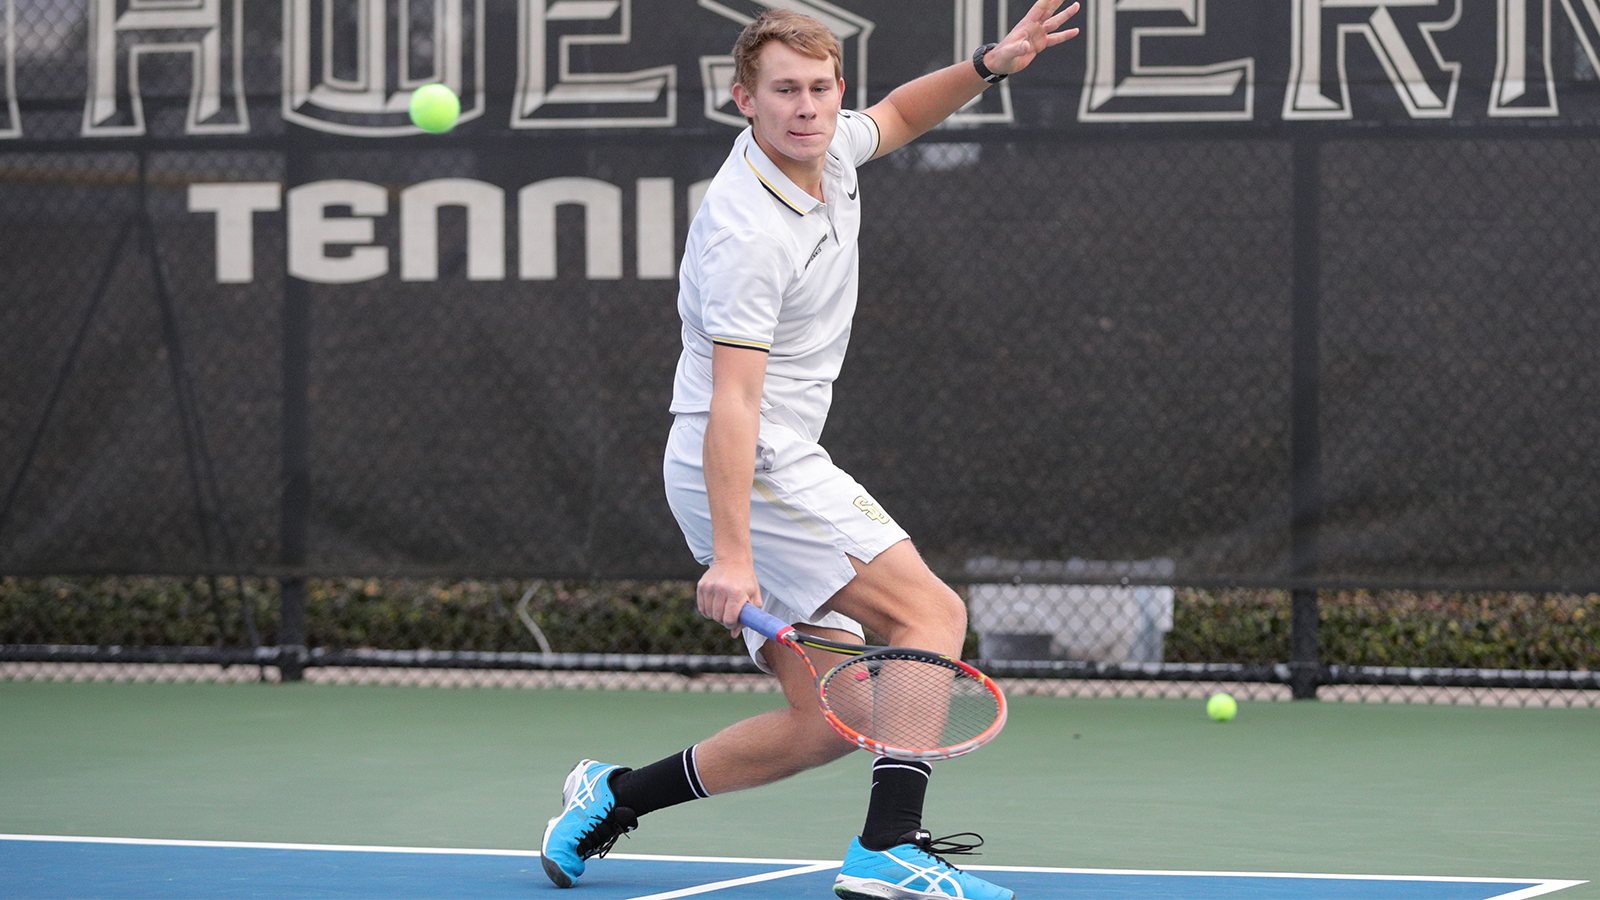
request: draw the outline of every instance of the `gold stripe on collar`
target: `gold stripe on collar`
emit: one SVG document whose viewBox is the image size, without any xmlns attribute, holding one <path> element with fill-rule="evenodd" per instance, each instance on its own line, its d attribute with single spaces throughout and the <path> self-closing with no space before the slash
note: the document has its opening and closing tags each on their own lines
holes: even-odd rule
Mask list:
<svg viewBox="0 0 1600 900">
<path fill-rule="evenodd" d="M 797 214 L 803 216 L 807 215 L 808 210 L 801 208 L 788 199 L 781 191 L 767 180 L 749 157 L 747 148 L 745 155 L 745 160 L 762 185 L 775 197 Z"/>
</svg>

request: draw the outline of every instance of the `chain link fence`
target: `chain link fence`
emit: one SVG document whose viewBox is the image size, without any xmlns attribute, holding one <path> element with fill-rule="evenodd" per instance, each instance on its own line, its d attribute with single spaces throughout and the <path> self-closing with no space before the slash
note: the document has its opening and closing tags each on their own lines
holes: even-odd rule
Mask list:
<svg viewBox="0 0 1600 900">
<path fill-rule="evenodd" d="M 319 683 L 378 683 L 465 687 L 554 687 L 751 692 L 776 690 L 724 630 L 693 612 L 693 582 L 436 581 L 348 578 L 312 580 L 307 595 L 308 654 L 294 660 L 304 680 Z M 1226 689 L 1241 699 L 1274 700 L 1291 697 L 1283 661 L 1290 657 L 1291 607 L 1287 591 L 1112 586 L 973 584 L 960 587 L 973 615 L 966 653 L 1018 695 L 1196 697 Z M 1321 598 L 1321 699 L 1504 705 L 1593 706 L 1598 698 L 1588 675 L 1600 668 L 1600 595 L 1340 591 Z M 279 648 L 278 585 L 262 579 L 52 577 L 0 581 L 0 677 L 29 680 L 160 681 L 279 681 L 285 668 Z"/>
<path fill-rule="evenodd" d="M 0 667 L 11 677 L 78 677 L 54 666 L 217 667 L 247 678 L 405 677 L 601 684 L 618 671 L 664 684 L 749 686 L 753 667 L 689 602 L 696 571 L 664 501 L 659 472 L 678 335 L 674 254 L 739 121 L 709 90 L 736 29 L 705 4 L 693 14 L 638 0 L 639 39 L 558 57 L 587 72 L 651 63 L 627 99 L 528 94 L 537 41 L 623 31 L 612 4 L 567 5 L 535 34 L 514 5 L 461 5 L 461 29 L 436 28 L 447 7 L 389 3 L 387 64 L 347 52 L 378 21 L 346 3 L 222 4 L 197 12 L 2 0 L 7 100 L 0 107 Z M 1118 93 L 1127 40 L 1181 12 L 1087 6 L 1087 33 L 917 144 L 863 168 L 862 303 L 825 441 L 969 602 L 972 655 L 1024 690 L 1195 692 L 1223 683 L 1248 694 L 1595 702 L 1600 486 L 1586 450 L 1600 441 L 1595 275 L 1600 266 L 1597 22 L 1559 9 L 1527 34 L 1525 97 L 1494 80 L 1509 18 L 1465 8 L 1445 32 L 1428 9 L 1389 10 L 1397 44 L 1366 30 L 1356 9 L 1325 9 L 1328 95 L 1294 89 L 1287 42 L 1311 40 L 1285 6 L 1264 1 L 1219 8 L 1189 39 L 1221 61 L 1208 93 Z M 873 0 L 838 13 L 854 107 L 947 60 L 950 22 Z M 460 52 L 465 122 L 445 137 L 411 135 L 392 100 L 429 76 L 394 62 Z M 1373 47 L 1398 59 L 1432 25 L 1456 71 L 1419 56 L 1418 81 L 1395 83 Z M 1150 79 L 1177 72 L 1152 38 Z"/>
</svg>

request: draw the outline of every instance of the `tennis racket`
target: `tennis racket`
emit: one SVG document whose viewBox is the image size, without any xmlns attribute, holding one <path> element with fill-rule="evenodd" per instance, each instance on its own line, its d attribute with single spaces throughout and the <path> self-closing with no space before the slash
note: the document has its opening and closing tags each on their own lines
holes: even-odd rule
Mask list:
<svg viewBox="0 0 1600 900">
<path fill-rule="evenodd" d="M 739 622 L 798 653 L 816 679 L 822 710 L 829 724 L 848 740 L 876 755 L 911 760 L 934 760 L 955 757 L 979 748 L 998 734 L 1006 721 L 1008 703 L 996 682 L 968 664 L 931 652 L 912 648 L 872 647 L 823 639 L 806 634 L 750 603 L 740 611 Z M 820 673 L 807 648 L 846 655 L 852 658 Z"/>
</svg>

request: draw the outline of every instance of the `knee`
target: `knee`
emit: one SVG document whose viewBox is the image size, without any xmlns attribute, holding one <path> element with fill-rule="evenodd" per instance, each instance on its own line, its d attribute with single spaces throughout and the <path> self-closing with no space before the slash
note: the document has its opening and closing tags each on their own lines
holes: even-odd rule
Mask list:
<svg viewBox="0 0 1600 900">
<path fill-rule="evenodd" d="M 882 553 L 870 563 L 856 563 L 858 578 L 836 596 L 837 609 L 865 624 L 879 638 L 889 643 L 921 647 L 943 653 L 958 654 L 964 642 L 968 625 L 966 605 L 956 593 L 926 566 L 909 542 L 903 542 Z"/>
<path fill-rule="evenodd" d="M 936 605 L 938 615 L 943 629 L 951 643 L 952 655 L 959 657 L 961 648 L 964 644 L 968 628 L 968 613 L 966 605 L 956 593 L 945 585 L 942 594 Z"/>
<path fill-rule="evenodd" d="M 965 636 L 968 625 L 967 607 L 956 592 L 941 581 L 935 580 L 920 591 L 917 601 L 905 606 L 904 625 L 928 629 L 941 636 L 959 643 Z"/>
<path fill-rule="evenodd" d="M 967 608 L 964 602 L 956 592 L 947 586 L 943 586 L 944 590 L 940 602 L 941 612 L 948 621 L 948 625 L 954 633 L 964 638 L 969 625 Z"/>
</svg>

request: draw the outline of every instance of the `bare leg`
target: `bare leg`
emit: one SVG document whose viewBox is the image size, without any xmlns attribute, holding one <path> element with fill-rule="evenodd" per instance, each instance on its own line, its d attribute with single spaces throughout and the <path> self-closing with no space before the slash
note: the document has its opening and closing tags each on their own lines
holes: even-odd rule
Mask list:
<svg viewBox="0 0 1600 900">
<path fill-rule="evenodd" d="M 854 747 L 834 731 L 821 714 L 812 674 L 796 655 L 771 641 L 763 649 L 763 656 L 782 684 L 788 707 L 737 722 L 696 746 L 696 763 L 705 790 L 713 795 L 772 783 L 847 755 Z M 966 634 L 966 610 L 959 597 L 930 571 L 910 541 L 901 541 L 868 563 L 852 559 L 858 575 L 829 601 L 827 607 L 853 617 L 887 644 L 914 647 L 958 657 Z M 854 641 L 854 635 L 804 626 L 806 631 L 838 640 Z M 819 672 L 840 660 L 817 659 Z"/>
<path fill-rule="evenodd" d="M 770 641 L 762 648 L 764 659 L 779 679 L 789 705 L 730 725 L 696 746 L 695 757 L 700 778 L 707 792 L 714 795 L 769 784 L 832 761 L 850 753 L 855 746 L 842 738 L 826 721 L 820 709 L 813 676 L 803 662 L 787 648 Z M 829 629 L 802 627 L 806 632 L 840 641 L 855 641 L 854 635 Z M 841 659 L 830 654 L 812 651 L 821 671 Z"/>
<path fill-rule="evenodd" d="M 965 639 L 967 623 L 965 606 L 957 594 L 933 574 L 909 540 L 904 540 L 882 552 L 868 564 L 852 559 L 858 575 L 825 604 L 828 609 L 840 612 L 860 622 L 872 633 L 889 645 L 919 648 L 958 658 Z"/>
<path fill-rule="evenodd" d="M 885 643 L 928 650 L 958 659 L 966 635 L 966 608 L 957 595 L 930 571 L 908 539 L 882 552 L 869 563 L 853 561 L 858 575 L 829 601 L 829 607 L 854 618 Z M 901 843 L 907 834 L 921 831 L 923 810 L 930 769 L 926 764 L 884 759 L 875 761 L 867 811 L 860 837 L 862 847 L 880 851 Z M 891 705 L 875 722 L 887 737 L 902 733 L 905 740 L 926 746 L 938 736 L 943 710 L 897 710 Z M 893 672 L 886 667 L 882 678 L 893 679 Z"/>
</svg>

